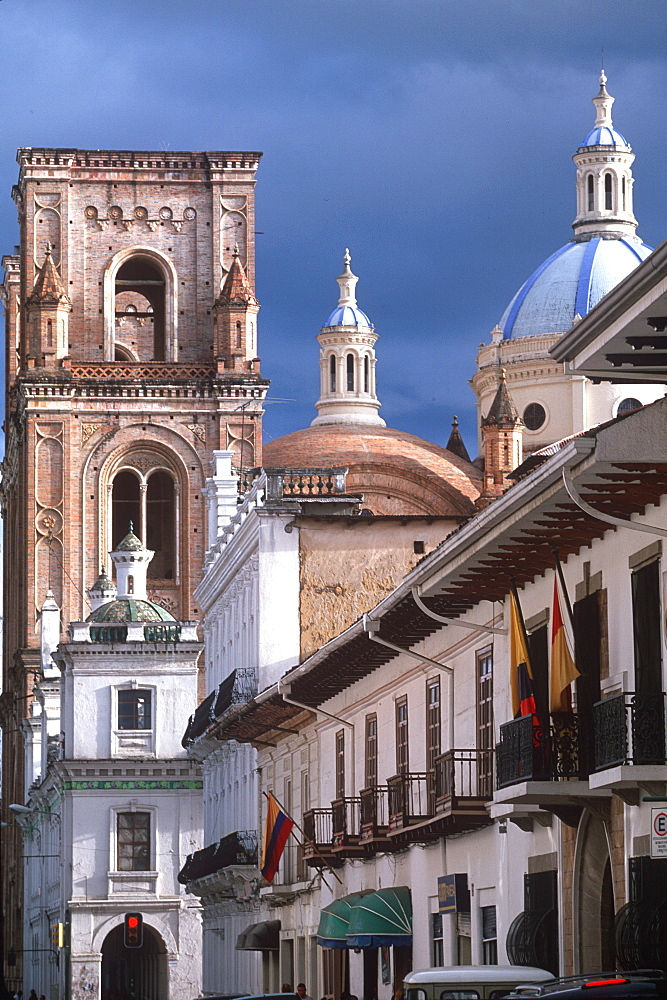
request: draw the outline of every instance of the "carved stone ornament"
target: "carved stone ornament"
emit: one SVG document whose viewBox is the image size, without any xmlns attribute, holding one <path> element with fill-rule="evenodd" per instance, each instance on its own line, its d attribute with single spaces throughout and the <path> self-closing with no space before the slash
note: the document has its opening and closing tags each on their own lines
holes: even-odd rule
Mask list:
<svg viewBox="0 0 667 1000">
<path fill-rule="evenodd" d="M 98 215 L 98 211 L 96 207 L 91 205 L 86 207 L 84 211 L 84 216 L 88 219 L 97 219 Z"/>
<path fill-rule="evenodd" d="M 61 533 L 63 524 L 60 512 L 54 508 L 46 508 L 37 515 L 36 522 L 37 531 L 41 534 L 46 536 L 51 535 L 57 535 Z"/>
<path fill-rule="evenodd" d="M 115 205 L 110 207 L 108 214 L 111 219 L 115 220 L 122 219 L 123 215 L 122 207 Z"/>
<path fill-rule="evenodd" d="M 92 435 L 102 427 L 102 423 L 94 423 L 90 424 L 81 424 L 81 430 L 82 444 L 86 444 Z"/>
<path fill-rule="evenodd" d="M 204 424 L 197 423 L 195 424 L 188 424 L 187 427 L 192 433 L 196 440 L 205 445 L 206 441 L 206 430 Z"/>
<path fill-rule="evenodd" d="M 190 221 L 196 218 L 196 214 L 197 214 L 195 209 L 191 207 L 186 207 L 183 212 L 183 219 Z"/>
<path fill-rule="evenodd" d="M 159 215 L 160 219 L 164 220 L 168 220 L 172 219 L 173 215 L 172 209 L 167 206 L 163 206 L 159 211 Z"/>
<path fill-rule="evenodd" d="M 146 220 L 148 217 L 148 212 L 146 208 L 142 206 L 137 206 L 134 211 L 134 215 L 136 219 L 141 220 Z"/>
</svg>

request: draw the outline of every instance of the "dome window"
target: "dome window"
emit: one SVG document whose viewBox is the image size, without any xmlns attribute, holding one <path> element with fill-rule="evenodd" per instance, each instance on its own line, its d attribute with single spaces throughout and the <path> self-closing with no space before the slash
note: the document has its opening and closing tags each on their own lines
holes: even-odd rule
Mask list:
<svg viewBox="0 0 667 1000">
<path fill-rule="evenodd" d="M 336 357 L 332 354 L 329 359 L 329 366 L 330 388 L 331 393 L 336 392 Z"/>
<path fill-rule="evenodd" d="M 352 354 L 348 354 L 346 359 L 347 392 L 354 392 L 354 357 Z"/>
<path fill-rule="evenodd" d="M 594 180 L 592 175 L 589 175 L 587 181 L 588 209 L 589 212 L 594 210 Z"/>
<path fill-rule="evenodd" d="M 624 212 L 626 209 L 626 179 L 624 176 L 622 179 L 622 208 Z"/>
<path fill-rule="evenodd" d="M 364 358 L 364 392 L 369 394 L 370 390 L 370 372 L 369 359 L 367 355 Z"/>
<path fill-rule="evenodd" d="M 523 421 L 527 429 L 535 431 L 541 428 L 544 424 L 546 420 L 546 412 L 544 408 L 541 404 L 533 402 L 527 405 L 523 413 Z"/>
<path fill-rule="evenodd" d="M 613 207 L 612 200 L 613 202 L 612 193 L 612 177 L 610 173 L 606 173 L 604 178 L 605 198 L 605 210 L 611 211 Z"/>
<path fill-rule="evenodd" d="M 631 397 L 625 397 L 620 403 L 617 410 L 617 417 L 634 411 L 642 407 L 642 403 L 638 399 Z"/>
</svg>

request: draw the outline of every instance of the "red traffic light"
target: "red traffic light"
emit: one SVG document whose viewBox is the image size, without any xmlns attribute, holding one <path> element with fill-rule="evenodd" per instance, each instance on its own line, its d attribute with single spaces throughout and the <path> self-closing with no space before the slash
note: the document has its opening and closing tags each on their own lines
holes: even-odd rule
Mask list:
<svg viewBox="0 0 667 1000">
<path fill-rule="evenodd" d="M 141 913 L 126 913 L 124 916 L 124 945 L 128 948 L 140 948 L 143 944 L 143 917 Z"/>
</svg>

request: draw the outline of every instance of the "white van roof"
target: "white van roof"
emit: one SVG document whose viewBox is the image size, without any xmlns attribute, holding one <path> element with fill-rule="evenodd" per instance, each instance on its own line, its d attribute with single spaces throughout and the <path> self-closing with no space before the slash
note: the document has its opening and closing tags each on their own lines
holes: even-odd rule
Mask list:
<svg viewBox="0 0 667 1000">
<path fill-rule="evenodd" d="M 460 966 L 440 967 L 413 971 L 404 978 L 404 985 L 435 984 L 463 984 L 468 982 L 484 984 L 491 983 L 500 985 L 539 982 L 554 979 L 552 973 L 540 968 L 524 966 L 504 965 L 487 965 L 483 966 L 461 965 Z"/>
</svg>

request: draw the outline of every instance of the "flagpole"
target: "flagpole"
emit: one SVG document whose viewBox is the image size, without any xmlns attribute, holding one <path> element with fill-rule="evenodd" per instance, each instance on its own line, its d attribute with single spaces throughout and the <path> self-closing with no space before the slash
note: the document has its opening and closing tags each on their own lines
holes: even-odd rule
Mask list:
<svg viewBox="0 0 667 1000">
<path fill-rule="evenodd" d="M 271 794 L 274 800 L 283 813 L 290 819 L 296 828 L 302 835 L 304 839 L 312 848 L 314 852 L 340 884 L 343 885 L 342 881 L 335 871 L 317 849 L 315 845 L 306 835 L 302 828 L 289 814 L 273 792 Z M 264 796 L 269 802 L 269 795 L 266 791 L 262 790 Z M 331 888 L 322 874 L 322 877 L 329 888 Z M 303 846 L 302 842 L 299 846 Z"/>
<path fill-rule="evenodd" d="M 562 570 L 562 566 L 559 557 L 559 551 L 555 547 L 552 551 L 554 556 L 555 568 L 560 583 L 572 629 L 574 630 L 574 626 L 573 613 L 569 595 Z"/>
</svg>

